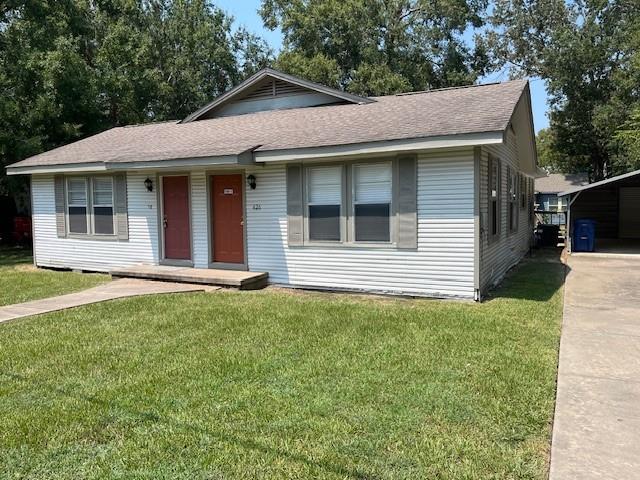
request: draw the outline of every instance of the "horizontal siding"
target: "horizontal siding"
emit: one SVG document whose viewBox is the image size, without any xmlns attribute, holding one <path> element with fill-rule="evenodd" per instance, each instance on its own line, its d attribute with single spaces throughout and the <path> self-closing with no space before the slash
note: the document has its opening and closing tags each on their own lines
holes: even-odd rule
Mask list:
<svg viewBox="0 0 640 480">
<path fill-rule="evenodd" d="M 129 232 L 129 240 L 124 241 L 57 238 L 56 226 L 53 176 L 36 175 L 32 177 L 33 218 L 34 232 L 34 252 L 37 266 L 83 269 L 97 271 L 107 271 L 115 267 L 120 267 L 140 263 L 158 263 L 157 198 L 156 192 L 148 192 L 143 184 L 148 174 L 127 174 L 127 192 Z"/>
<path fill-rule="evenodd" d="M 206 175 L 204 171 L 191 173 L 191 205 L 193 258 L 194 266 L 198 268 L 208 268 L 210 256 L 208 246 L 209 242 L 208 225 L 208 209 Z"/>
<path fill-rule="evenodd" d="M 248 259 L 250 270 L 268 271 L 271 282 L 290 286 L 332 288 L 429 296 L 449 296 L 473 298 L 474 239 L 473 184 L 473 155 L 471 150 L 444 154 L 431 154 L 420 156 L 418 163 L 418 246 L 417 251 L 406 251 L 389 248 L 335 247 L 288 247 L 287 238 L 285 166 L 268 166 L 250 171 L 257 177 L 258 189 L 247 192 Z"/>
<path fill-rule="evenodd" d="M 480 282 L 482 290 L 485 290 L 501 281 L 507 271 L 519 262 L 528 251 L 533 233 L 532 227 L 529 222 L 528 208 L 519 210 L 519 222 L 517 232 L 513 233 L 508 233 L 507 172 L 507 166 L 520 171 L 518 160 L 515 135 L 509 131 L 506 144 L 502 145 L 482 147 L 480 167 L 480 219 L 481 239 Z M 488 199 L 488 154 L 500 159 L 501 163 L 501 232 L 499 237 L 489 243 L 489 231 L 488 222 L 489 218 Z"/>
</svg>

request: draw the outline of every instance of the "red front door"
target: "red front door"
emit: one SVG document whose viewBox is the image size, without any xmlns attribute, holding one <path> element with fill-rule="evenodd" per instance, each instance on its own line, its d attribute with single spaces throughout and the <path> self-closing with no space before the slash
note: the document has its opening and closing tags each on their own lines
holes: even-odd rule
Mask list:
<svg viewBox="0 0 640 480">
<path fill-rule="evenodd" d="M 164 255 L 164 259 L 187 260 L 191 259 L 191 246 L 189 212 L 189 183 L 188 176 L 166 176 L 162 178 L 163 200 Z"/>
<path fill-rule="evenodd" d="M 216 175 L 211 178 L 211 190 L 213 234 L 213 262 L 244 264 L 243 200 L 242 196 L 243 176 L 239 174 L 231 175 Z"/>
</svg>

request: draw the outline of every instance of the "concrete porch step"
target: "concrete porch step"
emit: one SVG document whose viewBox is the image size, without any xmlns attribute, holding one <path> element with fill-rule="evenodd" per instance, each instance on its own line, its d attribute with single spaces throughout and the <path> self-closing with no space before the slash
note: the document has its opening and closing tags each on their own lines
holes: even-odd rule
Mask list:
<svg viewBox="0 0 640 480">
<path fill-rule="evenodd" d="M 236 288 L 243 290 L 252 290 L 264 288 L 268 282 L 268 273 L 231 270 L 182 267 L 154 265 L 138 265 L 130 267 L 114 269 L 109 272 L 113 278 L 137 278 L 182 283 L 212 285 Z"/>
</svg>

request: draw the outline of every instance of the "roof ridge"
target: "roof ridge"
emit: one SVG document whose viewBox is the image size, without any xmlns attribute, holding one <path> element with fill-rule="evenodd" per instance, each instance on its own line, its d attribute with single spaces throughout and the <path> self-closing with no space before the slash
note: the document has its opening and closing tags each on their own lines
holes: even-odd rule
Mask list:
<svg viewBox="0 0 640 480">
<path fill-rule="evenodd" d="M 405 96 L 428 93 L 446 91 L 488 86 L 499 85 L 514 82 L 528 81 L 525 79 L 516 79 L 514 80 L 509 80 L 502 82 L 498 81 L 494 82 L 473 84 L 438 88 L 418 91 L 397 93 L 389 96 Z"/>
<path fill-rule="evenodd" d="M 127 128 L 138 127 L 142 126 L 155 125 L 171 123 L 179 123 L 179 120 L 175 119 L 171 120 L 163 120 L 159 121 L 143 122 L 131 124 L 117 126 L 112 128 Z"/>
</svg>

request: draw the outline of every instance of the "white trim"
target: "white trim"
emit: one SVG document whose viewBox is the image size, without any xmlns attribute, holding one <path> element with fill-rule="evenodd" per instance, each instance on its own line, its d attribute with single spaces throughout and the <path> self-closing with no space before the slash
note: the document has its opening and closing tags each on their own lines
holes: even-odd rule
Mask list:
<svg viewBox="0 0 640 480">
<path fill-rule="evenodd" d="M 6 171 L 7 175 L 40 174 L 67 173 L 80 173 L 103 172 L 107 170 L 106 165 L 102 163 L 90 162 L 92 163 L 80 163 L 69 165 L 47 165 L 28 167 L 17 167 L 7 166 Z"/>
<path fill-rule="evenodd" d="M 372 142 L 343 145 L 276 150 L 254 150 L 255 161 L 268 163 L 272 162 L 311 159 L 317 159 L 358 155 L 387 154 L 394 152 L 437 149 L 442 148 L 468 147 L 480 145 L 503 144 L 503 131 L 454 135 L 448 135 L 418 139 L 414 138 L 408 139 Z"/>
</svg>

